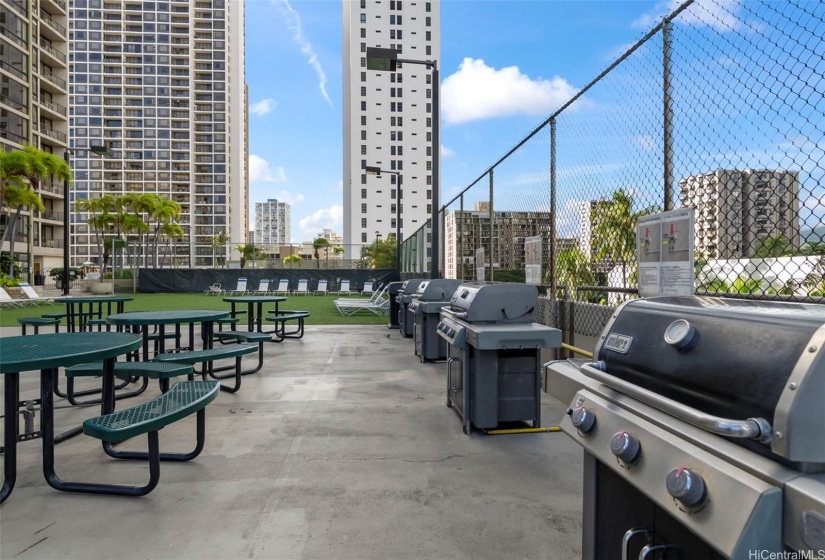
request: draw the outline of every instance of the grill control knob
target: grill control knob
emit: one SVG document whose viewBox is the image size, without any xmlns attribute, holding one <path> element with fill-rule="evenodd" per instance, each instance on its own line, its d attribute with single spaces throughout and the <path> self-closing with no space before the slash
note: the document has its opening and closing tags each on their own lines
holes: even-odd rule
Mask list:
<svg viewBox="0 0 825 560">
<path fill-rule="evenodd" d="M 639 458 L 641 447 L 638 438 L 626 432 L 622 431 L 615 434 L 610 443 L 610 450 L 617 458 L 626 463 L 632 464 Z"/>
<path fill-rule="evenodd" d="M 595 414 L 583 406 L 581 406 L 575 409 L 568 409 L 567 413 L 571 416 L 571 420 L 574 427 L 583 434 L 587 434 L 591 432 L 595 426 L 596 419 Z"/>
<path fill-rule="evenodd" d="M 702 476 L 684 467 L 680 467 L 672 470 L 667 474 L 666 483 L 667 490 L 671 496 L 687 507 L 694 507 L 702 505 L 706 498 L 706 486 Z"/>
</svg>

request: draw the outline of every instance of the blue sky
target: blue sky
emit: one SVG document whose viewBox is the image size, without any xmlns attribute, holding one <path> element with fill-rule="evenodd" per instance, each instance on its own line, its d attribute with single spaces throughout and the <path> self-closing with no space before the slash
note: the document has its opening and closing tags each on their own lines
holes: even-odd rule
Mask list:
<svg viewBox="0 0 825 560">
<path fill-rule="evenodd" d="M 442 146 L 442 198 L 447 198 L 470 183 L 575 91 L 586 84 L 653 25 L 668 3 L 649 1 L 549 1 L 443 0 L 441 4 Z M 292 241 L 310 240 L 326 226 L 342 233 L 342 8 L 340 0 L 246 0 L 246 69 L 250 100 L 251 203 L 274 197 L 292 204 Z M 479 91 L 493 92 L 481 99 Z"/>
</svg>

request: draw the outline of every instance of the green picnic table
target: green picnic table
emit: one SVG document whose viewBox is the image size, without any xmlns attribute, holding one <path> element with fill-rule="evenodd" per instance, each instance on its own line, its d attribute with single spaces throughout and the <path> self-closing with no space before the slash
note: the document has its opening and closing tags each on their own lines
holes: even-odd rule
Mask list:
<svg viewBox="0 0 825 560">
<path fill-rule="evenodd" d="M 264 332 L 262 328 L 263 310 L 263 303 L 275 303 L 274 308 L 277 314 L 279 303 L 288 300 L 283 296 L 254 295 L 252 296 L 236 296 L 224 297 L 223 301 L 231 304 L 231 316 L 235 318 L 236 312 L 236 304 L 247 303 L 248 327 L 248 331 Z"/>
<path fill-rule="evenodd" d="M 113 304 L 115 304 L 115 313 L 123 313 L 125 302 L 131 301 L 135 298 L 129 296 L 102 295 L 104 296 L 66 296 L 53 299 L 55 302 L 65 304 L 66 308 L 66 312 L 67 328 L 68 332 L 75 332 L 87 330 L 86 328 L 90 319 L 103 319 L 103 305 L 106 304 L 107 308 L 107 315 L 112 315 Z"/>
<path fill-rule="evenodd" d="M 143 338 L 143 359 L 148 360 L 150 335 L 150 327 L 157 326 L 158 354 L 165 353 L 165 326 L 174 324 L 176 332 L 176 340 L 179 340 L 180 326 L 188 323 L 190 347 L 194 350 L 194 326 L 199 323 L 202 325 L 201 332 L 203 349 L 212 348 L 213 327 L 214 321 L 228 317 L 230 312 L 217 310 L 174 310 L 172 311 L 161 311 L 131 312 L 109 315 L 106 319 L 109 324 L 123 326 L 140 327 Z"/>
<path fill-rule="evenodd" d="M 64 483 L 54 471 L 54 399 L 53 390 L 59 368 L 94 361 L 104 361 L 103 392 L 104 408 L 114 401 L 114 364 L 117 357 L 140 348 L 141 338 L 133 334 L 106 332 L 87 332 L 83 333 L 65 333 L 4 337 L 0 343 L 0 374 L 4 375 L 4 470 L 5 478 L 0 495 L 0 503 L 4 502 L 12 492 L 16 481 L 16 449 L 18 441 L 41 438 L 43 450 L 43 473 L 49 485 L 59 490 L 74 491 L 74 483 Z M 19 434 L 20 416 L 19 376 L 21 372 L 40 370 L 40 384 L 41 428 L 39 432 Z"/>
</svg>

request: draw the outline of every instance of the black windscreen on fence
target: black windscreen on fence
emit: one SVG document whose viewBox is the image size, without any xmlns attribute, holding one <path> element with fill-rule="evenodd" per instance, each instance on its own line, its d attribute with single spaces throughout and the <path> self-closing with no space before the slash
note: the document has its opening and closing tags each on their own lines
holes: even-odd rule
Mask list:
<svg viewBox="0 0 825 560">
<path fill-rule="evenodd" d="M 237 289 L 239 278 L 247 278 L 246 290 L 258 290 L 262 280 L 269 280 L 268 291 L 276 290 L 282 280 L 289 280 L 289 290 L 297 290 L 299 280 L 308 280 L 308 291 L 316 291 L 319 280 L 328 280 L 327 291 L 337 292 L 342 281 L 349 280 L 351 290 L 360 291 L 365 283 L 370 281 L 382 284 L 388 282 L 398 280 L 398 272 L 393 269 L 319 269 L 315 270 L 299 269 L 294 270 L 280 269 L 140 269 L 139 276 L 138 291 L 146 293 L 192 293 L 203 292 L 216 283 L 224 290 L 231 291 Z"/>
</svg>

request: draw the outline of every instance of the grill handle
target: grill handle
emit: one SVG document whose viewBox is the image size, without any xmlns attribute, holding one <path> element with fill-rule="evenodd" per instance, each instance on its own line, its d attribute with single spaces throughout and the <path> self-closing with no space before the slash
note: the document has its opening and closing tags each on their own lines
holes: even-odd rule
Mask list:
<svg viewBox="0 0 825 560">
<path fill-rule="evenodd" d="M 761 418 L 751 418 L 744 420 L 734 420 L 711 415 L 662 396 L 654 392 L 608 374 L 604 370 L 605 362 L 593 362 L 580 365 L 581 372 L 588 377 L 673 416 L 711 433 L 734 438 L 754 439 L 765 445 L 770 445 L 772 430 L 770 423 L 766 420 Z"/>
</svg>

